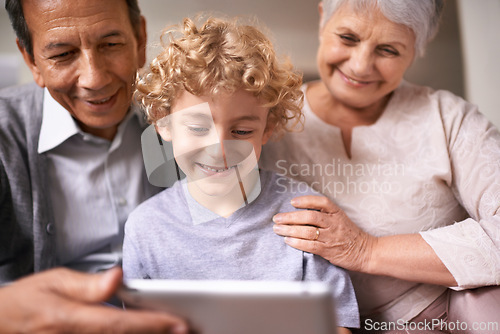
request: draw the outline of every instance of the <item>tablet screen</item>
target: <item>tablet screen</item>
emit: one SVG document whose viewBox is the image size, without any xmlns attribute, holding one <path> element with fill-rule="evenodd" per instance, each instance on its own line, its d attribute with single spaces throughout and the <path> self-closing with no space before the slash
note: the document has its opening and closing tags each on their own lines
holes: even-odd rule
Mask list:
<svg viewBox="0 0 500 334">
<path fill-rule="evenodd" d="M 163 310 L 185 318 L 195 330 L 203 334 L 329 334 L 336 333 L 334 303 L 331 290 L 326 283 L 316 282 L 260 281 L 186 281 L 164 280 L 127 280 L 124 287 L 119 291 L 118 295 L 123 301 L 126 308 L 139 308 L 159 310 Z"/>
</svg>

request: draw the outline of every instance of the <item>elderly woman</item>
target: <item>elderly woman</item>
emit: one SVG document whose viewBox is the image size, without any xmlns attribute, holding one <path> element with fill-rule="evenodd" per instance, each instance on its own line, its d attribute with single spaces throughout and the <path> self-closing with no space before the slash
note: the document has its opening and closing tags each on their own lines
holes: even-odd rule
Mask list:
<svg viewBox="0 0 500 334">
<path fill-rule="evenodd" d="M 475 106 L 446 91 L 438 91 L 404 82 L 403 75 L 416 57 L 423 54 L 425 45 L 436 33 L 443 2 L 438 0 L 324 0 L 319 6 L 321 20 L 317 61 L 321 80 L 304 85 L 305 98 L 303 131 L 286 135 L 281 141 L 268 144 L 264 151 L 261 166 L 304 181 L 328 197 L 303 196 L 291 202 L 297 208 L 314 209 L 276 215 L 274 229 L 290 246 L 320 255 L 335 264 L 351 271 L 364 322 L 363 329 L 404 332 L 411 329 L 452 331 L 467 326 L 480 332 L 499 332 L 500 306 L 500 134 L 478 111 Z"/>
</svg>

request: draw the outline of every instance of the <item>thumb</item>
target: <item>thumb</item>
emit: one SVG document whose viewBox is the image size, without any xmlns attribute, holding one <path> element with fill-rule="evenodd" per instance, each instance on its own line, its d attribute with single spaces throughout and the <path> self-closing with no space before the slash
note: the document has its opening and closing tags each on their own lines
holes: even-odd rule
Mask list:
<svg viewBox="0 0 500 334">
<path fill-rule="evenodd" d="M 79 300 L 83 302 L 96 303 L 108 300 L 122 284 L 122 270 L 119 268 L 113 268 L 103 273 L 89 274 L 75 272 L 67 270 L 63 275 L 59 275 L 58 284 L 54 288 L 59 294 L 73 300 Z"/>
</svg>

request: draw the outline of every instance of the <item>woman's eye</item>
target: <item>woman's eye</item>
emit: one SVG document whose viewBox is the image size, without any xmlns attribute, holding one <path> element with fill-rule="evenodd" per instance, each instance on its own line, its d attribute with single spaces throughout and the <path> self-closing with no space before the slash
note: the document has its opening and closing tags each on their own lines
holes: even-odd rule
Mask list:
<svg viewBox="0 0 500 334">
<path fill-rule="evenodd" d="M 351 35 L 341 34 L 339 35 L 338 35 L 343 42 L 351 43 L 355 43 L 359 41 L 358 40 L 355 36 Z"/>
<path fill-rule="evenodd" d="M 379 48 L 380 52 L 384 55 L 391 56 L 398 56 L 399 54 L 400 53 L 396 50 L 392 48 L 388 47 L 381 47 Z"/>
</svg>

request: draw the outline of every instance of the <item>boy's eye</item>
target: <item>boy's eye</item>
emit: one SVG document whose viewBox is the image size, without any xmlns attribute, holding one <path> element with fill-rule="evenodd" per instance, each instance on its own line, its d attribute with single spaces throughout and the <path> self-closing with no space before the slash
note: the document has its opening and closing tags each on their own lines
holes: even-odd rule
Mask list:
<svg viewBox="0 0 500 334">
<path fill-rule="evenodd" d="M 241 137 L 248 136 L 252 134 L 254 132 L 251 130 L 233 130 L 233 134 L 234 134 Z"/>
<path fill-rule="evenodd" d="M 190 132 L 195 135 L 200 136 L 204 135 L 208 133 L 210 129 L 205 127 L 201 127 L 189 126 L 188 127 L 189 132 Z"/>
</svg>

